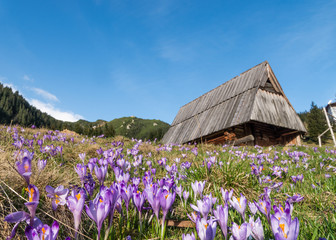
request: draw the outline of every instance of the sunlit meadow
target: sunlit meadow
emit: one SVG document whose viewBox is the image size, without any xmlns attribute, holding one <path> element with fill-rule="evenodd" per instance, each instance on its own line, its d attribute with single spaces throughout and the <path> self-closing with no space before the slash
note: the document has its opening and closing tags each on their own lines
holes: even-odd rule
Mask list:
<svg viewBox="0 0 336 240">
<path fill-rule="evenodd" d="M 257 239 L 336 239 L 336 150 L 331 148 L 303 147 L 251 147 L 217 146 L 201 144 L 197 145 L 163 145 L 158 142 L 125 139 L 121 137 L 111 138 L 98 137 L 88 138 L 69 132 L 50 131 L 41 129 L 1 126 L 0 131 L 0 209 L 1 213 L 0 230 L 1 239 L 11 238 L 26 239 L 181 239 Z"/>
</svg>

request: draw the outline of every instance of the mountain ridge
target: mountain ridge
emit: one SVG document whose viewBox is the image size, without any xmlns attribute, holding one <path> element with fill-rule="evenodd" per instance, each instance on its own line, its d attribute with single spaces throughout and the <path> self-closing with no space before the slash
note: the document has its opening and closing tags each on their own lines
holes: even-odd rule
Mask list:
<svg viewBox="0 0 336 240">
<path fill-rule="evenodd" d="M 16 124 L 27 127 L 31 127 L 33 125 L 40 128 L 42 127 L 61 130 L 67 129 L 84 135 L 93 136 L 98 136 L 103 134 L 108 137 L 119 135 L 131 138 L 144 139 L 149 139 L 153 140 L 156 138 L 160 140 L 171 125 L 158 119 L 145 119 L 134 117 L 135 116 L 117 118 L 110 121 L 99 119 L 93 122 L 82 119 L 75 122 L 69 122 L 55 119 L 55 118 L 31 105 L 18 91 L 13 92 L 11 88 L 7 87 L 0 83 L 0 124 Z"/>
</svg>

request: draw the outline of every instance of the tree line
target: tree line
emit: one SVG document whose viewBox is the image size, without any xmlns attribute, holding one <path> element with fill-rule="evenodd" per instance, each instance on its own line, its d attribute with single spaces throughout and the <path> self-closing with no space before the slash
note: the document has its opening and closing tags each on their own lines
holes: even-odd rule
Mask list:
<svg viewBox="0 0 336 240">
<path fill-rule="evenodd" d="M 91 123 L 88 122 L 84 124 L 81 124 L 77 122 L 74 123 L 61 121 L 54 118 L 46 113 L 42 112 L 30 104 L 20 95 L 18 91 L 13 92 L 11 88 L 7 87 L 0 83 L 0 124 L 4 124 L 6 125 L 13 124 L 17 124 L 24 127 L 30 127 L 34 125 L 39 128 L 43 128 L 42 127 L 54 130 L 62 130 L 66 129 L 77 132 L 77 133 L 89 136 L 98 136 L 103 134 L 107 137 L 111 137 L 115 135 L 115 132 L 112 125 L 105 124 L 102 126 L 95 126 Z"/>
<path fill-rule="evenodd" d="M 45 128 L 55 130 L 62 130 L 66 129 L 87 136 L 98 136 L 103 135 L 106 137 L 112 137 L 118 134 L 130 138 L 145 139 L 152 140 L 156 139 L 160 140 L 169 128 L 169 124 L 157 120 L 157 126 L 153 126 L 153 121 L 149 120 L 134 118 L 122 118 L 126 121 L 134 121 L 131 128 L 120 128 L 120 120 L 116 119 L 113 121 L 109 122 L 102 120 L 98 120 L 95 122 L 89 122 L 84 120 L 80 120 L 76 122 L 67 122 L 56 119 L 46 113 L 41 112 L 40 110 L 29 104 L 29 103 L 24 97 L 20 95 L 18 91 L 13 92 L 11 88 L 7 87 L 0 83 L 0 123 L 5 125 L 16 124 L 25 127 L 35 126 L 39 128 Z M 114 126 L 118 126 L 118 130 L 116 133 Z"/>
<path fill-rule="evenodd" d="M 306 111 L 298 114 L 300 118 L 303 122 L 307 130 L 308 131 L 306 136 L 305 137 L 308 142 L 318 143 L 318 136 L 325 131 L 328 127 L 325 115 L 324 115 L 322 107 L 318 107 L 313 101 L 311 104 L 310 112 Z M 321 137 L 322 143 L 326 143 L 330 138 L 331 140 L 331 136 L 330 132 L 328 132 Z"/>
</svg>

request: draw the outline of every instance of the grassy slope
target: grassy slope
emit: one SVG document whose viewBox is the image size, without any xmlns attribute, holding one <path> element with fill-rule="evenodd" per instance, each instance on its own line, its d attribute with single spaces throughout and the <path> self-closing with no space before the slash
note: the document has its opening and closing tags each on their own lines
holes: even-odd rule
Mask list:
<svg viewBox="0 0 336 240">
<path fill-rule="evenodd" d="M 164 134 L 169 128 L 170 125 L 160 120 L 152 119 L 153 120 L 147 119 L 143 119 L 135 117 L 125 117 L 121 118 L 115 119 L 109 122 L 110 125 L 111 123 L 116 132 L 116 135 L 120 135 L 132 138 L 133 137 L 137 139 L 141 139 L 148 138 L 149 135 L 150 137 L 151 132 L 154 133 L 157 131 L 161 131 L 162 138 Z"/>
<path fill-rule="evenodd" d="M 178 167 L 183 162 L 189 161 L 193 163 L 190 169 L 184 173 L 188 177 L 184 180 L 179 182 L 185 190 L 192 192 L 191 182 L 205 180 L 206 184 L 204 194 L 211 194 L 217 198 L 217 204 L 223 204 L 220 189 L 234 189 L 234 196 L 239 196 L 240 193 L 244 194 L 249 201 L 258 200 L 258 196 L 263 192 L 263 188 L 270 185 L 269 183 L 259 184 L 257 178 L 251 175 L 251 156 L 257 156 L 265 161 L 263 175 L 272 177 L 272 183 L 283 182 L 283 186 L 279 191 L 273 190 L 271 194 L 272 204 L 283 202 L 287 198 L 286 194 L 293 195 L 299 193 L 305 198 L 301 203 L 294 203 L 293 217 L 298 217 L 300 222 L 300 232 L 299 239 L 317 239 L 324 236 L 328 239 L 335 239 L 336 225 L 335 213 L 336 195 L 336 175 L 332 170 L 336 165 L 336 155 L 329 152 L 324 148 L 314 150 L 310 147 L 268 148 L 237 148 L 206 145 L 198 145 L 198 156 L 193 155 L 190 150 L 194 146 L 189 146 L 181 152 L 178 147 L 173 147 L 172 151 L 157 150 L 159 146 L 143 143 L 139 147 L 139 154 L 143 154 L 144 158 L 142 167 L 147 168 L 146 161 L 151 161 L 153 167 L 157 169 L 157 179 L 167 174 L 163 167 L 158 165 L 158 160 L 166 156 L 168 165 L 175 163 L 175 158 L 181 158 Z M 35 156 L 33 160 L 33 174 L 31 180 L 40 190 L 40 203 L 36 214 L 44 222 L 50 224 L 53 220 L 42 211 L 49 213 L 67 225 L 61 224 L 60 239 L 73 235 L 66 225 L 72 226 L 72 215 L 65 206 L 60 206 L 56 212 L 52 212 L 50 199 L 46 198 L 45 186 L 50 185 L 54 187 L 62 184 L 66 187 L 73 183 L 80 184 L 78 177 L 73 169 L 75 164 L 81 162 L 78 157 L 79 153 L 87 152 L 86 161 L 93 157 L 97 157 L 96 149 L 101 147 L 105 150 L 108 143 L 114 140 L 122 140 L 122 138 L 89 140 L 81 143 L 82 138 L 75 137 L 75 143 L 67 145 L 61 142 L 47 140 L 44 145 L 54 144 L 56 146 L 63 146 L 63 152 L 64 166 L 60 167 L 59 163 L 63 161 L 59 155 L 49 159 L 46 169 L 39 174 L 36 168 L 37 159 L 46 158 L 46 154 L 40 153 L 37 146 L 35 146 Z M 8 185 L 25 198 L 24 183 L 12 166 L 14 165 L 11 135 L 2 130 L 0 136 L 0 163 L 2 167 L 0 171 L 1 186 L 0 203 L 1 216 L 0 225 L 0 235 L 2 240 L 8 235 L 13 225 L 3 221 L 4 217 L 11 212 L 18 210 L 27 210 L 23 205 L 24 201 L 18 198 L 4 183 Z M 137 239 L 139 222 L 136 211 L 131 202 L 130 218 L 129 223 L 131 228 L 125 229 L 126 222 L 118 222 L 118 213 L 115 221 L 115 230 L 113 234 L 125 238 L 128 234 Z M 190 196 L 187 208 L 184 206 L 177 195 L 173 206 L 174 211 L 169 214 L 169 219 L 187 220 L 187 213 L 191 213 L 190 202 L 195 204 L 193 195 Z M 155 238 L 159 236 L 152 222 L 148 223 L 150 214 L 144 216 L 144 229 L 142 238 Z M 90 219 L 84 213 L 81 228 L 83 233 L 94 238 L 96 230 Z M 166 235 L 168 239 L 180 239 L 182 233 L 191 233 L 194 229 L 168 227 Z M 274 160 L 274 165 L 288 168 L 288 173 L 279 178 L 272 175 L 270 160 Z M 204 160 L 209 158 L 209 154 L 216 157 L 218 163 L 209 170 L 202 166 Z M 265 217 L 261 213 L 256 213 L 262 220 L 266 239 L 273 238 Z M 232 222 L 241 223 L 242 219 L 234 209 L 229 210 L 229 227 Z M 126 155 L 126 149 L 130 149 L 136 143 L 124 138 L 125 145 L 124 149 L 125 159 L 131 162 L 135 162 L 131 155 Z M 303 173 L 305 180 L 301 183 L 293 184 L 290 176 Z M 297 159 L 297 165 L 289 155 L 296 151 L 302 151 L 308 155 Z M 109 167 L 109 173 L 105 183 L 108 187 L 114 180 L 113 170 Z M 32 138 L 32 133 L 37 133 L 38 130 L 28 130 L 20 134 L 27 139 Z M 222 239 L 219 226 L 217 228 L 216 239 Z M 308 169 L 301 161 L 307 157 Z M 143 176 L 144 171 L 140 168 L 137 176 Z M 22 223 L 18 234 L 23 234 Z M 281 160 L 288 160 L 288 164 L 282 164 Z M 330 178 L 325 177 L 326 173 L 331 174 Z M 47 131 L 42 131 L 40 138 Z M 251 214 L 248 209 L 246 217 Z M 181 153 L 187 154 L 184 159 Z M 320 162 L 325 163 L 321 168 Z M 133 171 L 129 171 L 133 177 Z M 152 156 L 148 156 L 151 151 Z M 274 159 L 275 155 L 279 159 Z M 315 190 L 312 185 L 316 186 Z"/>
</svg>

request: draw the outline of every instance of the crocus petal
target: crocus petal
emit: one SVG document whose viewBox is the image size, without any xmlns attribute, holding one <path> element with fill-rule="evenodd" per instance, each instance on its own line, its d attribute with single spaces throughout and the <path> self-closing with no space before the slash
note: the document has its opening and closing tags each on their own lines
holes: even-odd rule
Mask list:
<svg viewBox="0 0 336 240">
<path fill-rule="evenodd" d="M 28 240 L 40 240 L 40 236 L 39 238 L 37 230 L 29 226 L 25 229 L 25 234 Z"/>
<path fill-rule="evenodd" d="M 14 238 L 14 237 L 16 233 L 17 228 L 20 223 L 20 220 L 18 223 L 17 221 L 13 228 L 11 232 L 11 234 L 8 238 L 7 236 L 7 240 L 9 240 L 13 238 Z"/>
<path fill-rule="evenodd" d="M 10 214 L 6 216 L 4 220 L 10 223 L 15 223 L 23 221 L 29 218 L 30 216 L 29 214 L 23 211 L 18 211 L 20 212 L 15 212 Z"/>
<path fill-rule="evenodd" d="M 191 208 L 196 211 L 199 212 L 200 212 L 199 208 L 196 206 L 192 204 L 190 204 Z"/>
<path fill-rule="evenodd" d="M 291 223 L 289 227 L 288 239 L 296 239 L 298 238 L 299 230 L 299 222 L 298 218 L 295 218 Z"/>
<path fill-rule="evenodd" d="M 54 221 L 51 228 L 52 236 L 51 240 L 55 240 L 57 237 L 59 229 L 59 225 L 57 221 Z"/>
</svg>

